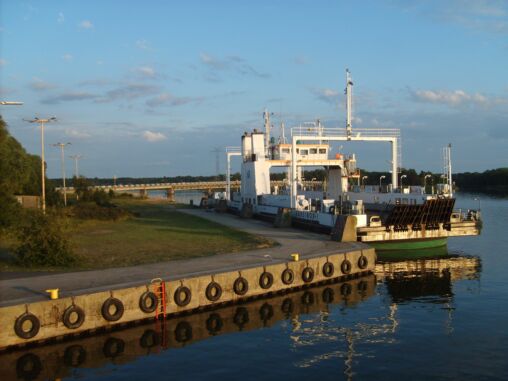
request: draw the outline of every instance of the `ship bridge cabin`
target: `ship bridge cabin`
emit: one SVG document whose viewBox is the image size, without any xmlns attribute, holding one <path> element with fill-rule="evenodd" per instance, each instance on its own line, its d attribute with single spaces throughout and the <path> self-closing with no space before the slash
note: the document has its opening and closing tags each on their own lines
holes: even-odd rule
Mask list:
<svg viewBox="0 0 508 381">
<path fill-rule="evenodd" d="M 296 152 L 297 160 L 327 160 L 329 152 L 329 144 L 297 144 Z M 271 155 L 273 160 L 291 160 L 292 156 L 292 144 L 279 144 L 271 146 Z"/>
</svg>

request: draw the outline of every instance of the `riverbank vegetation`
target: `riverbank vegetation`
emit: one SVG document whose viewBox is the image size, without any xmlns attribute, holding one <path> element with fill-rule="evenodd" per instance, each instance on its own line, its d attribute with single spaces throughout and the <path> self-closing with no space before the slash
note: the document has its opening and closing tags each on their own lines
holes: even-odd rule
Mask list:
<svg viewBox="0 0 508 381">
<path fill-rule="evenodd" d="M 271 246 L 272 241 L 217 224 L 201 218 L 182 213 L 163 201 L 136 200 L 128 196 L 118 196 L 113 193 L 89 189 L 94 184 L 83 178 L 74 178 L 73 182 L 76 187 L 76 195 L 68 198 L 68 206 L 64 208 L 61 194 L 54 190 L 55 182 L 47 179 L 47 210 L 44 215 L 39 209 L 23 209 L 14 195 L 40 195 L 41 179 L 41 160 L 39 156 L 29 155 L 19 143 L 10 135 L 4 122 L 0 116 L 0 271 L 19 271 L 58 270 L 62 271 L 125 266 L 226 253 Z"/>
<path fill-rule="evenodd" d="M 59 221 L 65 221 L 66 240 L 72 249 L 73 260 L 69 262 L 55 262 L 40 264 L 37 252 L 31 259 L 38 259 L 30 266 L 25 265 L 16 254 L 20 243 L 19 239 L 12 235 L 0 242 L 0 271 L 26 271 L 28 267 L 32 270 L 46 270 L 50 269 L 64 271 L 71 270 L 119 267 L 206 256 L 222 253 L 232 253 L 252 249 L 273 246 L 272 241 L 234 229 L 194 216 L 186 214 L 164 201 L 118 199 L 114 201 L 118 208 L 126 210 L 130 217 L 120 220 L 81 219 L 73 217 L 59 217 Z"/>
</svg>

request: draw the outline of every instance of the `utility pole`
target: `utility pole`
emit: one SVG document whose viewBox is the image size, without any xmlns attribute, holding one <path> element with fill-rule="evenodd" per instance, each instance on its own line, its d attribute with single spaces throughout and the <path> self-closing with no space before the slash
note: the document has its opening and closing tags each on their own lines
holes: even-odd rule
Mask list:
<svg viewBox="0 0 508 381">
<path fill-rule="evenodd" d="M 79 154 L 75 154 L 77 155 L 70 155 L 69 157 L 73 159 L 74 159 L 75 165 L 75 177 L 78 178 L 79 176 L 79 171 L 78 162 L 83 156 Z"/>
<path fill-rule="evenodd" d="M 70 145 L 72 144 L 68 142 L 67 143 L 63 143 L 57 142 L 59 143 L 53 144 L 51 145 L 55 147 L 60 147 L 61 151 L 61 162 L 62 178 L 63 186 L 64 202 L 64 206 L 67 206 L 67 199 L 66 184 L 65 163 L 65 157 L 64 152 L 65 146 Z"/>
<path fill-rule="evenodd" d="M 44 119 L 40 119 L 36 117 L 31 120 L 26 120 L 27 122 L 32 123 L 39 123 L 41 131 L 41 163 L 42 193 L 41 195 L 42 209 L 44 215 L 46 210 L 45 187 L 45 171 L 44 138 L 44 124 L 56 121 L 56 118 L 54 117 Z"/>
</svg>

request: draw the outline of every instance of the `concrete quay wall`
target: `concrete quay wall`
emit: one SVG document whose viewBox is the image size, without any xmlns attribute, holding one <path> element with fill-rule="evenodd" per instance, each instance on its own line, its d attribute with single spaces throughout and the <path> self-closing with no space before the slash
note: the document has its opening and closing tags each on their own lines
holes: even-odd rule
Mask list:
<svg viewBox="0 0 508 381">
<path fill-rule="evenodd" d="M 173 315 L 211 307 L 226 303 L 232 303 L 273 293 L 282 292 L 295 288 L 303 287 L 337 278 L 349 279 L 374 272 L 376 255 L 373 248 L 365 248 L 360 250 L 354 250 L 328 255 L 310 257 L 297 261 L 288 261 L 273 263 L 260 263 L 255 266 L 229 271 L 185 277 L 165 282 L 166 315 Z M 145 292 L 154 290 L 154 286 L 148 279 L 145 285 L 114 290 L 114 284 L 111 290 L 91 293 L 40 302 L 21 304 L 0 308 L 0 349 L 36 342 L 42 342 L 69 335 L 77 335 L 84 332 L 108 328 L 155 317 L 155 312 L 144 312 L 140 306 L 140 299 Z M 104 314 L 104 303 L 111 298 L 119 300 L 124 311 L 116 321 L 107 320 Z M 216 282 L 223 289 L 219 300 L 212 301 L 207 298 L 205 291 L 211 282 Z M 242 295 L 234 291 L 234 283 L 240 276 L 248 282 L 248 290 Z M 80 323 L 76 313 L 69 314 L 67 322 L 74 323 L 72 328 L 65 324 L 65 314 L 74 306 L 82 310 L 84 317 Z M 260 278 L 263 273 L 270 273 L 274 281 L 267 287 L 261 287 Z M 286 269 L 293 271 L 294 278 L 290 284 L 284 284 L 281 275 Z M 177 296 L 182 299 L 182 288 L 187 288 L 190 292 L 190 298 L 186 296 L 185 305 L 178 306 L 176 302 Z M 333 272 L 327 264 L 328 275 L 324 269 L 325 263 L 332 263 Z M 311 279 L 304 280 L 304 276 L 313 273 Z M 344 266 L 346 262 L 350 264 L 349 269 Z M 115 310 L 108 309 L 115 316 Z"/>
<path fill-rule="evenodd" d="M 137 325 L 119 330 L 114 329 L 94 335 L 89 335 L 78 339 L 57 341 L 52 344 L 8 352 L 0 355 L 0 367 L 4 381 L 21 379 L 42 380 L 63 378 L 72 375 L 76 368 L 86 368 L 90 369 L 103 367 L 108 364 L 126 364 L 148 355 L 181 348 L 219 335 L 250 331 L 272 326 L 282 320 L 298 321 L 301 317 L 311 313 L 328 312 L 339 306 L 354 306 L 375 294 L 376 280 L 374 274 L 340 283 L 335 282 L 281 295 L 258 299 L 237 305 L 230 305 L 196 313 L 176 317 L 156 322 Z"/>
</svg>

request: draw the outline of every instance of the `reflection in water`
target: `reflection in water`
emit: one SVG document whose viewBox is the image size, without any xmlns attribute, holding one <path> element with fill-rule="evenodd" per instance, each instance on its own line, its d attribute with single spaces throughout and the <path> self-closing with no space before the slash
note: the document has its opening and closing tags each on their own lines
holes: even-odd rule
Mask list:
<svg viewBox="0 0 508 381">
<path fill-rule="evenodd" d="M 294 365 L 298 367 L 309 367 L 324 360 L 336 358 L 343 363 L 345 379 L 351 380 L 354 375 L 353 363 L 356 357 L 369 355 L 355 351 L 359 344 L 394 343 L 398 325 L 397 306 L 415 300 L 424 303 L 441 303 L 449 311 L 448 332 L 452 330 L 453 295 L 452 282 L 459 279 L 477 279 L 480 267 L 478 258 L 452 256 L 447 258 L 411 260 L 381 263 L 376 266 L 376 274 L 342 283 L 333 283 L 237 305 L 233 305 L 199 313 L 172 318 L 162 322 L 157 322 L 104 333 L 99 335 L 6 353 L 0 355 L 0 365 L 3 380 L 22 379 L 26 380 L 76 377 L 73 368 L 101 368 L 110 363 L 123 365 L 143 356 L 183 347 L 199 341 L 227 333 L 249 331 L 272 326 L 282 321 L 289 322 L 292 350 L 311 347 L 315 348 L 318 344 L 330 343 L 334 346 L 332 351 L 299 360 Z M 342 313 L 377 294 L 381 295 L 386 290 L 386 310 L 379 316 L 371 316 L 348 327 L 339 326 L 331 320 L 331 312 L 333 307 Z M 384 285 L 376 290 L 376 283 Z M 304 351 L 306 356 L 313 351 Z"/>
<path fill-rule="evenodd" d="M 67 342 L 63 342 L 0 355 L 0 367 L 3 371 L 2 380 L 11 380 L 22 379 L 27 380 L 59 378 L 72 376 L 72 368 L 95 368 L 102 367 L 109 363 L 122 364 L 133 361 L 139 357 L 181 347 L 222 334 L 254 330 L 272 326 L 280 321 L 288 320 L 297 326 L 301 316 L 320 314 L 326 314 L 332 304 L 346 308 L 357 304 L 374 294 L 377 280 L 373 274 L 359 279 L 354 279 L 344 283 L 331 283 L 326 285 L 253 301 L 244 304 L 228 306 L 204 312 L 178 317 L 101 334 Z"/>
<path fill-rule="evenodd" d="M 333 358 L 344 359 L 344 373 L 347 379 L 351 379 L 354 373 L 352 367 L 354 357 L 366 354 L 355 353 L 355 344 L 362 343 L 374 344 L 378 343 L 389 344 L 395 342 L 395 335 L 398 325 L 397 312 L 399 304 L 404 304 L 410 301 L 443 305 L 448 312 L 446 324 L 447 334 L 453 333 L 452 319 L 453 303 L 452 281 L 464 279 L 478 279 L 481 267 L 479 258 L 453 255 L 445 257 L 440 255 L 436 258 L 395 260 L 377 263 L 375 273 L 379 284 L 384 284 L 389 298 L 388 305 L 385 316 L 371 316 L 367 322 L 356 322 L 353 327 L 345 327 L 329 326 L 313 319 L 302 320 L 295 325 L 291 336 L 294 347 L 309 346 L 317 346 L 327 342 L 331 343 L 346 342 L 346 347 L 326 353 L 322 353 L 298 362 L 296 366 L 305 368 L 312 366 L 321 361 Z M 428 257 L 430 252 L 426 251 L 425 256 Z"/>
</svg>

